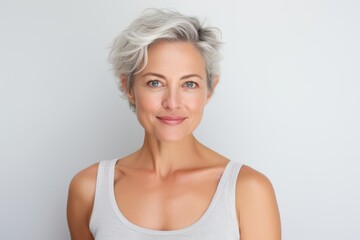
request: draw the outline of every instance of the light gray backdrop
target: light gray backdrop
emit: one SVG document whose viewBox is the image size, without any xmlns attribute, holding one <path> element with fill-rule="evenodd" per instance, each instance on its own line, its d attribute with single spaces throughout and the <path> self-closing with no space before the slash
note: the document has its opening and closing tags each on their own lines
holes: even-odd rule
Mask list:
<svg viewBox="0 0 360 240">
<path fill-rule="evenodd" d="M 0 0 L 0 148 L 0 202 L 0 239 L 60 240 L 69 238 L 65 213 L 68 183 L 73 175 L 81 169 L 103 159 L 110 159 L 127 154 L 140 146 L 142 137 L 142 130 L 119 92 L 107 61 L 108 47 L 114 36 L 146 7 L 171 7 L 186 13 L 208 18 L 208 22 L 222 29 L 225 44 L 221 81 L 214 97 L 208 106 L 204 119 L 196 134 L 204 143 L 232 159 L 243 162 L 263 172 L 271 179 L 276 190 L 282 218 L 284 240 L 320 240 L 359 239 L 360 217 L 360 179 L 359 175 L 360 145 L 360 57 L 360 2 L 356 0 L 266 0 L 232 1 L 199 0 L 195 1 L 123 1 L 65 0 L 59 1 L 37 0 Z"/>
</svg>

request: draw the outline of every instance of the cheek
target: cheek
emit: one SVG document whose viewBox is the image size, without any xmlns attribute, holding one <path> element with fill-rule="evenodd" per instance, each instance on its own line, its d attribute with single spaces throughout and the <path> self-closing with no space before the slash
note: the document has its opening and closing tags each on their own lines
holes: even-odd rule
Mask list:
<svg viewBox="0 0 360 240">
<path fill-rule="evenodd" d="M 207 103 L 207 99 L 206 94 L 202 93 L 198 93 L 200 94 L 197 94 L 189 96 L 186 102 L 188 103 L 188 108 L 189 108 L 194 111 L 202 111 L 206 105 Z"/>
<path fill-rule="evenodd" d="M 139 120 L 141 121 L 147 119 L 146 121 L 148 121 L 150 116 L 154 115 L 161 107 L 161 101 L 159 100 L 159 96 L 156 96 L 156 94 L 150 94 L 142 92 L 136 92 L 135 95 L 135 102 L 137 115 Z"/>
<path fill-rule="evenodd" d="M 189 118 L 192 131 L 196 128 L 197 128 L 201 121 L 203 117 L 204 110 L 206 103 L 206 99 L 202 98 L 204 97 L 199 97 L 197 98 L 193 98 L 191 102 L 191 104 L 189 104 L 187 108 L 190 114 L 191 118 L 190 119 Z"/>
</svg>

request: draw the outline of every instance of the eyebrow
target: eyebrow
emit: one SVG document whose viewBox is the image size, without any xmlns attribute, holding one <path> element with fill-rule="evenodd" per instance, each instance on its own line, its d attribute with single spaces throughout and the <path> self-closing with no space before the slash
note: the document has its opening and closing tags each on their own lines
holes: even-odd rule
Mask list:
<svg viewBox="0 0 360 240">
<path fill-rule="evenodd" d="M 149 75 L 151 76 L 155 76 L 163 79 L 167 79 L 166 78 L 164 75 L 156 73 L 150 72 L 143 74 L 142 77 L 149 76 Z M 186 79 L 193 77 L 196 77 L 202 80 L 203 80 L 201 76 L 197 74 L 187 74 L 189 75 L 185 75 L 180 78 L 181 80 Z"/>
<path fill-rule="evenodd" d="M 193 77 L 196 77 L 202 80 L 202 77 L 200 75 L 196 74 L 190 74 L 186 75 L 182 77 L 181 78 L 181 79 L 185 79 Z"/>
</svg>

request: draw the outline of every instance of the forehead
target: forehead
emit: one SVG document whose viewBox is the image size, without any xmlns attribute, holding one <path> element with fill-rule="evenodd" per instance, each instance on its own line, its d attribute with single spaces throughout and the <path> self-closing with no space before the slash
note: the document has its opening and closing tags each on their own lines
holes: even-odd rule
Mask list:
<svg viewBox="0 0 360 240">
<path fill-rule="evenodd" d="M 149 46 L 148 51 L 148 61 L 146 66 L 142 73 L 151 72 L 155 72 L 160 73 L 166 76 L 182 75 L 193 74 L 197 74 L 205 78 L 206 74 L 205 62 L 198 48 L 194 44 L 190 42 L 180 41 L 170 41 L 162 40 L 154 43 Z"/>
</svg>

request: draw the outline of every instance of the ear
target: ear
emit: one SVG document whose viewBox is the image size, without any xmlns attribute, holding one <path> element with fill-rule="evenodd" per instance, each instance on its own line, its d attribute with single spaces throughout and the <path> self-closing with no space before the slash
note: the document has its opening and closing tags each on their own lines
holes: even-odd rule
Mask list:
<svg viewBox="0 0 360 240">
<path fill-rule="evenodd" d="M 121 83 L 121 89 L 123 93 L 127 96 L 128 100 L 131 104 L 135 104 L 135 97 L 133 91 L 133 89 L 129 89 L 128 82 L 128 76 L 124 74 L 123 73 L 120 77 Z"/>
<path fill-rule="evenodd" d="M 214 76 L 213 78 L 213 82 L 211 91 L 209 91 L 207 98 L 207 102 L 209 101 L 213 94 L 213 92 L 214 92 L 217 85 L 219 81 L 220 77 L 218 76 Z"/>
</svg>

